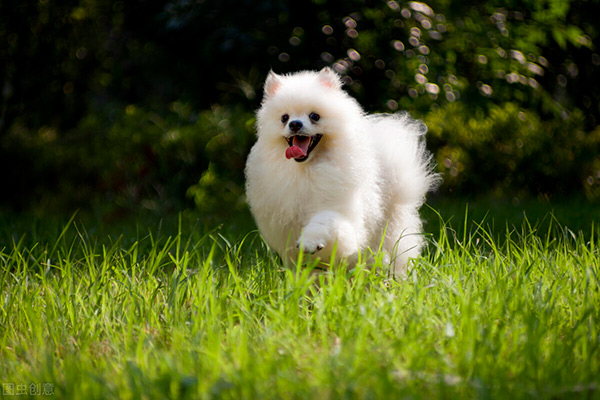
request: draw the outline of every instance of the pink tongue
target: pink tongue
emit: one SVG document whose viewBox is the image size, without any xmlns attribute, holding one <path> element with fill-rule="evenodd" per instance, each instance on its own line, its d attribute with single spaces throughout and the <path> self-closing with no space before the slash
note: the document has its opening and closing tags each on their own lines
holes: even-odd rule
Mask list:
<svg viewBox="0 0 600 400">
<path fill-rule="evenodd" d="M 299 158 L 303 156 L 302 150 L 297 146 L 291 146 L 286 149 L 286 158 L 289 159 L 294 158 Z"/>
<path fill-rule="evenodd" d="M 294 158 L 294 159 L 303 157 L 307 156 L 310 143 L 310 138 L 305 136 L 294 136 L 293 138 L 292 145 L 286 149 L 286 158 L 289 159 Z"/>
</svg>

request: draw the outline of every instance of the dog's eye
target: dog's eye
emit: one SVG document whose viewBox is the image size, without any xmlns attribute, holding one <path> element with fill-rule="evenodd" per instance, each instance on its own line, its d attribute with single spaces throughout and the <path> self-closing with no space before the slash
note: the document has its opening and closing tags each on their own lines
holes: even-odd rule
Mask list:
<svg viewBox="0 0 600 400">
<path fill-rule="evenodd" d="M 286 123 L 289 119 L 289 115 L 288 114 L 284 114 L 283 116 L 282 114 L 281 121 L 282 123 Z"/>
<path fill-rule="evenodd" d="M 311 121 L 315 122 L 319 121 L 320 117 L 321 116 L 317 113 L 313 112 L 310 114 L 309 115 L 309 119 L 310 117 Z"/>
</svg>

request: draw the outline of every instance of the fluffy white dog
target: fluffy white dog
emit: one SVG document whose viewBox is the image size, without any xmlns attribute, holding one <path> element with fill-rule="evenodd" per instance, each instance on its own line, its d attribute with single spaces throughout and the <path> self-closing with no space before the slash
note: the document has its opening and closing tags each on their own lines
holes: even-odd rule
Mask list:
<svg viewBox="0 0 600 400">
<path fill-rule="evenodd" d="M 396 273 L 403 273 L 410 258 L 418 256 L 422 246 L 421 223 L 418 211 L 427 193 L 439 178 L 432 171 L 431 155 L 426 151 L 424 143 L 425 124 L 411 119 L 406 113 L 366 115 L 358 103 L 342 90 L 339 76 L 328 67 L 319 72 L 305 71 L 283 76 L 271 72 L 266 80 L 262 105 L 257 114 L 257 140 L 248 157 L 246 169 L 246 188 L 249 205 L 261 233 L 268 244 L 279 253 L 284 262 L 297 260 L 299 250 L 316 255 L 324 262 L 328 262 L 334 250 L 336 260 L 344 258 L 351 263 L 356 262 L 359 252 L 368 255 L 368 247 L 376 251 L 381 247 Z"/>
</svg>

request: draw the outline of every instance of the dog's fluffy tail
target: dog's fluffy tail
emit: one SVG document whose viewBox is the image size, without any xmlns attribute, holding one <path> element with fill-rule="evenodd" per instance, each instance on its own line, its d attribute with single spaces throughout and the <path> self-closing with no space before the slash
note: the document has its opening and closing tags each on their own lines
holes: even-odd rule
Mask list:
<svg viewBox="0 0 600 400">
<path fill-rule="evenodd" d="M 426 193 L 437 187 L 441 181 L 440 175 L 433 172 L 435 165 L 432 154 L 426 150 L 425 141 L 426 126 L 423 122 L 412 119 L 408 113 L 398 113 L 394 114 L 376 114 L 368 117 L 371 129 L 371 134 L 382 172 L 381 179 L 392 197 L 392 202 L 398 204 L 411 205 L 418 207 L 424 203 Z"/>
</svg>

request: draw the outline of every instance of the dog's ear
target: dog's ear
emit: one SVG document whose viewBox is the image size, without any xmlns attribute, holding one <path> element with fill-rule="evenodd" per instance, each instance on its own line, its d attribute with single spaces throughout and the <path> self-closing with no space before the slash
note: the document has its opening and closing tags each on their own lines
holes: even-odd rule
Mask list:
<svg viewBox="0 0 600 400">
<path fill-rule="evenodd" d="M 328 67 L 323 67 L 325 68 L 321 69 L 318 76 L 320 81 L 324 86 L 335 89 L 340 89 L 342 85 L 339 75 L 335 71 Z"/>
<path fill-rule="evenodd" d="M 281 84 L 281 78 L 280 76 L 276 74 L 271 70 L 269 73 L 264 86 L 264 97 L 267 98 L 272 96 L 276 93 L 279 88 Z"/>
</svg>

